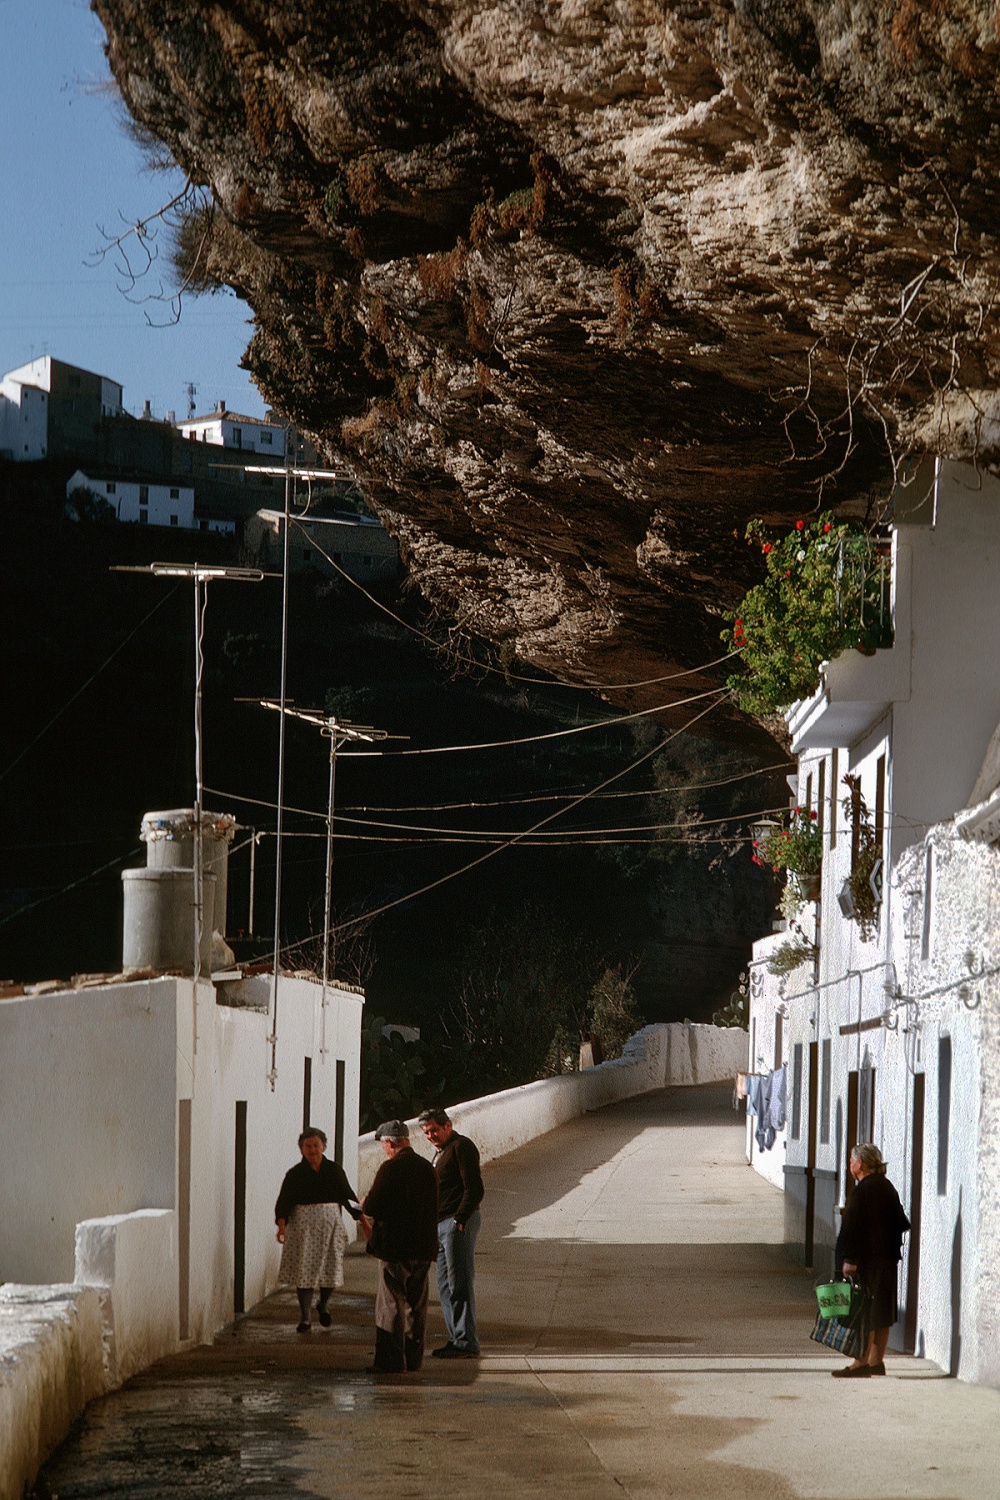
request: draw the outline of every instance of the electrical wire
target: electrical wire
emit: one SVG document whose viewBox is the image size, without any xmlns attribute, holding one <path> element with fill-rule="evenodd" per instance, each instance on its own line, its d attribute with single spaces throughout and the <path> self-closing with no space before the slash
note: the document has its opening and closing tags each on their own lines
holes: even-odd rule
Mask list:
<svg viewBox="0 0 1000 1500">
<path fill-rule="evenodd" d="M 0 920 L 0 929 L 17 918 L 41 906 L 66 894 L 109 869 L 122 864 L 128 859 L 133 858 L 143 850 L 141 845 L 115 858 L 67 885 L 58 891 L 50 892 L 34 901 L 17 909 Z"/>
<path fill-rule="evenodd" d="M 82 686 L 71 696 L 48 722 L 8 765 L 0 774 L 0 782 L 22 761 L 80 696 L 87 690 L 132 640 L 159 609 L 163 607 L 177 592 L 181 585 L 176 585 L 168 594 L 161 598 L 124 641 L 120 643 Z"/>
<path fill-rule="evenodd" d="M 556 818 L 569 811 L 642 765 L 673 740 L 717 707 L 725 690 L 720 688 L 717 700 L 700 711 L 683 725 L 625 767 L 561 808 L 547 815 L 532 827 L 478 856 L 447 875 L 442 876 L 415 891 L 394 899 L 358 917 L 340 924 L 331 930 L 331 935 L 346 931 L 446 884 L 522 841 Z M 300 942 L 282 949 L 282 953 L 289 953 L 303 946 Z"/>
<path fill-rule="evenodd" d="M 371 813 L 386 812 L 418 812 L 527 805 L 540 802 L 562 800 L 573 793 L 568 789 L 561 792 L 541 793 L 526 797 L 515 797 L 490 800 L 396 806 L 357 805 L 343 808 L 344 813 L 357 812 Z M 684 785 L 668 785 L 647 790 L 643 789 L 607 793 L 595 799 L 600 801 L 641 797 L 652 797 L 718 788 L 776 771 L 795 768 L 796 763 L 789 761 L 759 768 L 718 780 L 691 783 Z"/>
<path fill-rule="evenodd" d="M 352 759 L 378 757 L 386 759 L 513 747 L 565 738 L 598 729 L 610 728 L 658 713 L 680 707 L 725 693 L 725 689 L 715 688 L 660 705 L 611 718 L 562 730 L 504 740 L 422 748 L 386 752 L 355 750 L 347 752 Z"/>
<path fill-rule="evenodd" d="M 559 686 L 596 695 L 604 692 L 617 691 L 656 685 L 706 671 L 742 654 L 742 647 L 700 666 L 678 672 L 627 683 L 587 685 L 555 677 L 537 678 L 515 673 L 458 652 L 448 653 L 456 660 L 475 669 L 499 675 L 506 681 L 516 681 L 535 686 Z M 328 554 L 298 517 L 292 517 L 292 524 L 298 527 L 307 541 L 341 577 L 355 588 L 378 609 L 403 628 L 429 644 L 437 651 L 449 650 L 426 632 L 404 620 L 369 592 Z"/>
</svg>

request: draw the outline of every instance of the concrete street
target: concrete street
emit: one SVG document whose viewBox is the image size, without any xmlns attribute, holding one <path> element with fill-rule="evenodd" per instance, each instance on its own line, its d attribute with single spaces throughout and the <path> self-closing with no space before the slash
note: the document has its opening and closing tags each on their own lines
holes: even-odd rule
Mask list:
<svg viewBox="0 0 1000 1500">
<path fill-rule="evenodd" d="M 487 1200 L 477 1262 L 483 1358 L 476 1362 L 427 1360 L 419 1375 L 371 1376 L 374 1264 L 362 1254 L 348 1256 L 346 1287 L 333 1298 L 334 1328 L 297 1336 L 294 1294 L 278 1293 L 205 1348 L 166 1361 L 95 1405 L 42 1474 L 38 1497 L 162 1500 L 285 1494 L 344 1500 L 442 1500 L 457 1495 L 582 1500 L 823 1497 L 827 1500 L 992 1500 L 1000 1495 L 1000 1465 L 992 1445 L 1000 1428 L 1000 1393 L 948 1380 L 934 1365 L 890 1353 L 887 1379 L 841 1382 L 829 1377 L 845 1361 L 809 1341 L 815 1307 L 811 1278 L 783 1250 L 781 1196 L 744 1164 L 742 1127 L 726 1086 L 662 1091 L 585 1117 L 486 1167 Z M 429 1343 L 444 1342 L 435 1293 Z"/>
</svg>

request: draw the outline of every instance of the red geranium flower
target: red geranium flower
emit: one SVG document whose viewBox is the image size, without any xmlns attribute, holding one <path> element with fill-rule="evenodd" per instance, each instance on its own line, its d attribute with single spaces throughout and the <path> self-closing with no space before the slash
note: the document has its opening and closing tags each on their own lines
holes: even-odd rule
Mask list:
<svg viewBox="0 0 1000 1500">
<path fill-rule="evenodd" d="M 829 533 L 832 528 L 832 523 L 826 522 L 828 523 L 824 523 L 823 530 L 824 534 Z"/>
<path fill-rule="evenodd" d="M 772 545 L 769 543 L 764 543 L 762 546 L 762 553 L 766 555 L 772 551 Z"/>
<path fill-rule="evenodd" d="M 801 519 L 796 522 L 796 530 L 800 531 L 804 529 L 805 524 L 804 520 Z"/>
</svg>

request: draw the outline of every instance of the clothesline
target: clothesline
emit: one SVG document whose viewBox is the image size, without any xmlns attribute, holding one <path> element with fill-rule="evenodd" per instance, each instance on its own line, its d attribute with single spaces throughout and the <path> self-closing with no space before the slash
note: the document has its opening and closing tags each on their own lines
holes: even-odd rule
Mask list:
<svg viewBox="0 0 1000 1500">
<path fill-rule="evenodd" d="M 758 1119 L 754 1135 L 760 1150 L 770 1150 L 773 1146 L 778 1133 L 785 1127 L 787 1115 L 787 1072 L 785 1064 L 767 1074 L 737 1073 L 734 1094 L 734 1103 L 745 1097 L 747 1106 L 747 1116 Z"/>
</svg>

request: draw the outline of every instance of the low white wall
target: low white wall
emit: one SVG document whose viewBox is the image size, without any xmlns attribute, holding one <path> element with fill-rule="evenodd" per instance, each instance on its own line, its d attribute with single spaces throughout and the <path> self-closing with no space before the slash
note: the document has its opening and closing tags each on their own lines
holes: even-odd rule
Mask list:
<svg viewBox="0 0 1000 1500">
<path fill-rule="evenodd" d="M 98 1290 L 71 1285 L 33 1286 L 7 1284 L 0 1288 L 0 1500 L 21 1500 L 26 1486 L 33 1481 L 40 1467 L 83 1410 L 87 1402 L 107 1389 L 102 1358 L 102 1329 Z"/>
<path fill-rule="evenodd" d="M 132 1214 L 85 1221 L 76 1227 L 76 1284 L 98 1288 L 100 1294 L 104 1344 L 105 1371 L 109 1385 L 115 1386 L 177 1348 L 178 1338 L 176 1213 L 171 1210 L 144 1210 Z"/>
<path fill-rule="evenodd" d="M 629 1039 L 621 1058 L 448 1107 L 448 1113 L 456 1129 L 475 1141 L 483 1163 L 499 1157 L 591 1110 L 658 1088 L 724 1081 L 747 1069 L 748 1034 L 740 1029 L 681 1023 L 649 1025 Z M 358 1193 L 363 1198 L 385 1156 L 371 1132 L 359 1139 Z M 414 1119 L 409 1121 L 411 1139 L 417 1152 L 430 1157 L 434 1152 Z"/>
</svg>

